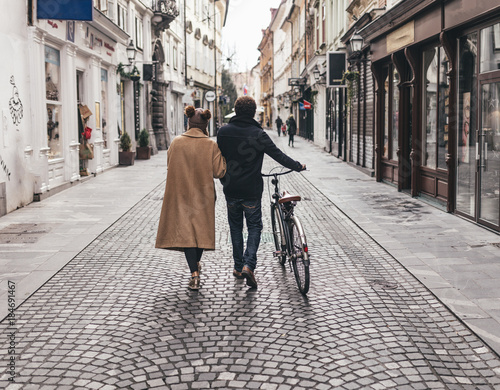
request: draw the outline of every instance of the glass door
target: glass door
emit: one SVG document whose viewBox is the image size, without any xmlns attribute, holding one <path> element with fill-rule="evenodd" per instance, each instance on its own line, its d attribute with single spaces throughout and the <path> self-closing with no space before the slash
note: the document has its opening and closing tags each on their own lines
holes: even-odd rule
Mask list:
<svg viewBox="0 0 500 390">
<path fill-rule="evenodd" d="M 498 227 L 500 222 L 500 131 L 500 79 L 496 82 L 481 84 L 481 126 L 479 134 L 479 140 L 477 148 L 478 158 L 479 198 L 479 218 L 483 223 L 492 225 Z"/>
<path fill-rule="evenodd" d="M 457 184 L 456 211 L 470 218 L 479 223 L 496 230 L 500 230 L 500 23 L 493 25 L 459 38 L 458 120 L 457 155 Z"/>
</svg>

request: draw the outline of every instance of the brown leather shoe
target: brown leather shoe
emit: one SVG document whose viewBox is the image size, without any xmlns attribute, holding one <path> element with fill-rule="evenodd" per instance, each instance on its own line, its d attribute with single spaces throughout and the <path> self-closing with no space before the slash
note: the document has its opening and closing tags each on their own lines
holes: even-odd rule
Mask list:
<svg viewBox="0 0 500 390">
<path fill-rule="evenodd" d="M 190 282 L 189 280 L 188 288 L 192 290 L 199 290 L 200 288 L 200 277 L 198 276 L 193 276 L 195 277 L 191 277 Z"/>
<path fill-rule="evenodd" d="M 257 288 L 257 283 L 253 272 L 249 267 L 245 266 L 244 266 L 241 273 L 246 279 L 246 283 L 248 287 L 249 286 L 253 288 Z"/>
<path fill-rule="evenodd" d="M 244 277 L 241 272 L 240 272 L 235 269 L 233 269 L 233 276 L 237 278 L 238 279 L 244 279 Z"/>
</svg>

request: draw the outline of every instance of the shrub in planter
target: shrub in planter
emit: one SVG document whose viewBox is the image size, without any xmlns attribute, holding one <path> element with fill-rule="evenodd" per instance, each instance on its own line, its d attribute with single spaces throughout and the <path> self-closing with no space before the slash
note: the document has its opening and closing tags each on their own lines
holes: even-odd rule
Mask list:
<svg viewBox="0 0 500 390">
<path fill-rule="evenodd" d="M 149 146 L 149 133 L 146 129 L 142 129 L 139 135 L 139 145 L 136 149 L 137 155 L 137 159 L 150 159 L 151 155 L 151 146 Z"/>
<path fill-rule="evenodd" d="M 119 153 L 119 164 L 122 165 L 134 165 L 135 157 L 136 152 L 132 151 L 131 150 L 132 143 L 131 142 L 130 136 L 125 132 L 124 131 L 120 138 L 120 146 L 121 150 Z"/>
</svg>

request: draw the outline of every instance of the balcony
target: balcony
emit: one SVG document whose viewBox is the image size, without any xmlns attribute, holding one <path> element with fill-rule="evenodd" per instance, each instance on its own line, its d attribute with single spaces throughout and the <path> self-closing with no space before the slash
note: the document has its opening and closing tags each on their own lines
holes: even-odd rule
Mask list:
<svg viewBox="0 0 500 390">
<path fill-rule="evenodd" d="M 160 32 L 165 30 L 169 28 L 170 23 L 179 15 L 179 11 L 175 0 L 152 0 L 152 9 L 154 13 L 152 20 L 153 27 L 156 35 L 159 36 Z"/>
</svg>

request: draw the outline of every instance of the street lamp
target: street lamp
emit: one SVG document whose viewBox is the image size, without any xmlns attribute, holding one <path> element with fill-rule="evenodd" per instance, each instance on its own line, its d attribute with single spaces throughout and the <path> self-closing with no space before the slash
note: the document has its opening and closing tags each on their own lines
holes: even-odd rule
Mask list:
<svg viewBox="0 0 500 390">
<path fill-rule="evenodd" d="M 190 87 L 194 87 L 194 81 L 192 75 L 189 79 L 189 85 Z"/>
<path fill-rule="evenodd" d="M 319 81 L 321 76 L 321 73 L 319 69 L 318 65 L 316 65 L 313 71 L 313 74 L 316 81 Z"/>
<path fill-rule="evenodd" d="M 359 35 L 357 31 L 355 31 L 355 32 L 349 41 L 352 55 L 353 54 L 358 54 L 361 52 L 363 44 L 363 36 Z"/>
<path fill-rule="evenodd" d="M 133 61 L 134 62 L 136 55 L 136 50 L 134 45 L 133 40 L 130 40 L 129 44 L 126 49 L 127 57 L 129 61 L 129 65 L 132 65 Z"/>
</svg>

